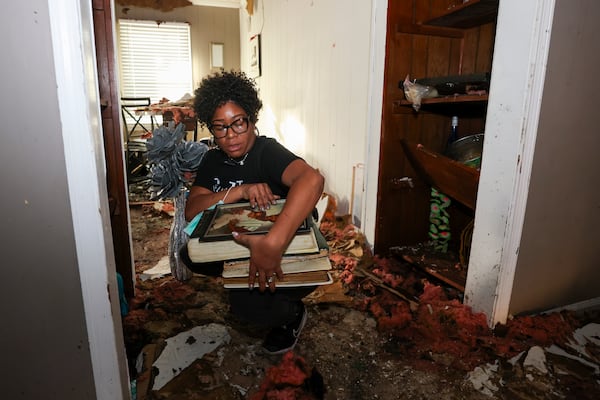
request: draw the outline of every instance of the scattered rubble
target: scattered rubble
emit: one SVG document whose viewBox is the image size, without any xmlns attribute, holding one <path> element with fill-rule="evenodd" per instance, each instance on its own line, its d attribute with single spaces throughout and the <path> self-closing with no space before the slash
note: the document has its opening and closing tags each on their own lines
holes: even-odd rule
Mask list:
<svg viewBox="0 0 600 400">
<path fill-rule="evenodd" d="M 320 288 L 305 299 L 309 312 L 309 319 L 294 352 L 283 356 L 267 356 L 260 351 L 263 333 L 260 328 L 245 325 L 229 314 L 226 294 L 219 279 L 196 275 L 186 282 L 179 282 L 169 275 L 144 280 L 140 277 L 166 255 L 171 216 L 148 204 L 131 207 L 136 271 L 138 275 L 136 296 L 129 303 L 130 312 L 123 319 L 125 340 L 138 399 L 270 399 L 274 398 L 337 399 L 499 399 L 600 399 L 600 335 L 597 315 L 564 311 L 542 315 L 515 317 L 503 325 L 489 330 L 484 316 L 473 312 L 461 302 L 461 291 L 401 257 L 381 257 L 370 254 L 362 234 L 343 218 L 334 218 L 328 209 L 321 226 L 331 248 L 331 259 L 336 279 L 333 285 Z M 147 345 L 155 346 L 155 357 L 160 357 L 167 342 L 177 335 L 210 324 L 223 326 L 230 338 L 213 350 L 195 360 L 158 390 L 146 381 L 156 381 L 157 376 L 149 364 L 141 371 L 135 370 L 136 360 L 140 354 L 149 354 Z M 283 397 L 284 393 L 294 393 L 295 397 Z"/>
<path fill-rule="evenodd" d="M 189 366 L 194 361 L 201 358 L 206 354 L 229 342 L 231 338 L 225 326 L 218 324 L 207 324 L 209 325 L 197 326 L 187 331 L 182 332 L 165 340 L 166 344 L 160 355 L 152 365 L 155 369 L 152 390 L 158 390 Z"/>
</svg>

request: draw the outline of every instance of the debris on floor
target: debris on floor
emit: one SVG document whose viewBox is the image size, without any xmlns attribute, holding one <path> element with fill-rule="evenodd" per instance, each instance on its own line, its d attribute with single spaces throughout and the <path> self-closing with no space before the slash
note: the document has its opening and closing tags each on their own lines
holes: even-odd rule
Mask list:
<svg viewBox="0 0 600 400">
<path fill-rule="evenodd" d="M 499 388 L 491 379 L 498 370 L 498 364 L 494 363 L 476 367 L 474 370 L 468 373 L 468 379 L 472 384 L 475 389 L 486 395 L 491 397 L 494 396 L 494 392 L 498 392 Z"/>
<path fill-rule="evenodd" d="M 286 399 L 301 399 L 305 400 L 318 399 L 322 399 L 325 392 L 325 388 L 323 378 L 315 368 L 309 368 L 305 360 L 292 352 L 288 352 L 282 356 L 282 360 L 279 364 L 269 368 L 265 374 L 265 378 L 256 394 L 252 395 L 251 400 Z"/>
<path fill-rule="evenodd" d="M 194 361 L 201 358 L 206 354 L 211 352 L 220 346 L 229 342 L 231 338 L 224 325 L 216 324 L 209 324 L 195 327 L 190 330 L 182 332 L 165 340 L 166 344 L 160 355 L 153 365 L 156 370 L 154 375 L 153 390 L 159 390 L 174 377 L 187 367 Z"/>
<path fill-rule="evenodd" d="M 143 281 L 150 279 L 157 279 L 165 276 L 171 274 L 171 269 L 169 257 L 168 255 L 162 257 L 158 262 L 158 263 L 151 268 L 144 270 L 140 275 L 139 273 L 139 278 Z"/>
<path fill-rule="evenodd" d="M 462 292 L 465 290 L 466 277 L 467 273 L 466 269 L 459 260 L 459 257 L 455 257 L 450 251 L 442 254 L 431 249 L 428 243 L 423 243 L 416 246 L 403 246 L 393 247 L 389 249 L 390 254 L 405 261 L 410 265 L 423 271 L 442 282 Z"/>
<path fill-rule="evenodd" d="M 336 218 L 327 210 L 320 228 L 329 243 L 335 283 L 318 289 L 305 299 L 310 316 L 294 351 L 285 356 L 269 356 L 261 352 L 261 342 L 265 332 L 241 322 L 229 313 L 226 293 L 219 278 L 194 275 L 188 282 L 181 282 L 168 275 L 142 281 L 141 275 L 166 255 L 171 217 L 150 205 L 131 207 L 136 275 L 136 297 L 129 301 L 130 311 L 123 319 L 126 348 L 132 367 L 140 353 L 148 353 L 148 345 L 153 345 L 159 358 L 169 338 L 211 323 L 223 326 L 230 340 L 195 360 L 155 391 L 156 373 L 140 373 L 131 367 L 131 376 L 137 379 L 138 399 L 283 399 L 284 392 L 302 394 L 307 399 L 421 399 L 425 398 L 478 400 L 485 399 L 600 399 L 600 339 L 598 314 L 567 311 L 511 318 L 506 324 L 490 329 L 483 314 L 475 313 L 462 302 L 462 292 L 454 285 L 448 284 L 415 264 L 416 258 L 384 257 L 371 254 L 360 231 L 343 218 Z"/>
</svg>

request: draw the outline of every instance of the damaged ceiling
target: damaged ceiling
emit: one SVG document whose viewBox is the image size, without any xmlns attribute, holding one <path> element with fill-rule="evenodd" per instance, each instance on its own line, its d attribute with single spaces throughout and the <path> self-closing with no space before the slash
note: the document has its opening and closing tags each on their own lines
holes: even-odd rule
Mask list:
<svg viewBox="0 0 600 400">
<path fill-rule="evenodd" d="M 238 8 L 240 5 L 240 0 L 116 0 L 116 4 L 125 7 L 135 7 L 155 9 L 164 12 L 168 12 L 178 8 L 196 5 L 218 7 Z M 247 0 L 247 7 L 250 11 L 253 7 L 253 0 Z"/>
<path fill-rule="evenodd" d="M 145 8 L 150 8 L 165 12 L 171 11 L 176 8 L 190 6 L 194 4 L 188 0 L 116 0 L 116 3 L 121 6 L 131 6 Z"/>
</svg>

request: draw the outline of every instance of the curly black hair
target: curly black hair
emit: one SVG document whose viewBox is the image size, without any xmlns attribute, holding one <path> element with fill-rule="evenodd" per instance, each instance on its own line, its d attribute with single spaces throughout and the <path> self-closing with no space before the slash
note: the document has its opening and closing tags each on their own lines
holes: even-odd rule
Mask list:
<svg viewBox="0 0 600 400">
<path fill-rule="evenodd" d="M 209 128 L 215 111 L 219 107 L 230 101 L 235 103 L 246 111 L 249 119 L 252 123 L 256 123 L 258 119 L 258 114 L 262 107 L 262 102 L 259 98 L 257 89 L 254 80 L 246 76 L 243 72 L 237 71 L 221 71 L 206 77 L 202 80 L 199 87 L 195 90 L 194 111 L 201 126 Z"/>
</svg>

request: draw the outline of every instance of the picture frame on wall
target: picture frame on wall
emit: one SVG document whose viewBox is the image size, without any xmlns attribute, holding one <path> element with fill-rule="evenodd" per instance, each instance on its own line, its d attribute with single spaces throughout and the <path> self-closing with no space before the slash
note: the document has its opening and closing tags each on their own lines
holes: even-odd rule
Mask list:
<svg viewBox="0 0 600 400">
<path fill-rule="evenodd" d="M 252 78 L 257 78 L 261 76 L 261 34 L 256 34 L 250 38 L 250 46 L 249 48 L 250 53 L 249 67 L 250 65 L 249 73 Z"/>
<path fill-rule="evenodd" d="M 218 43 L 212 42 L 210 45 L 210 69 L 220 69 L 224 68 L 224 43 Z"/>
</svg>

